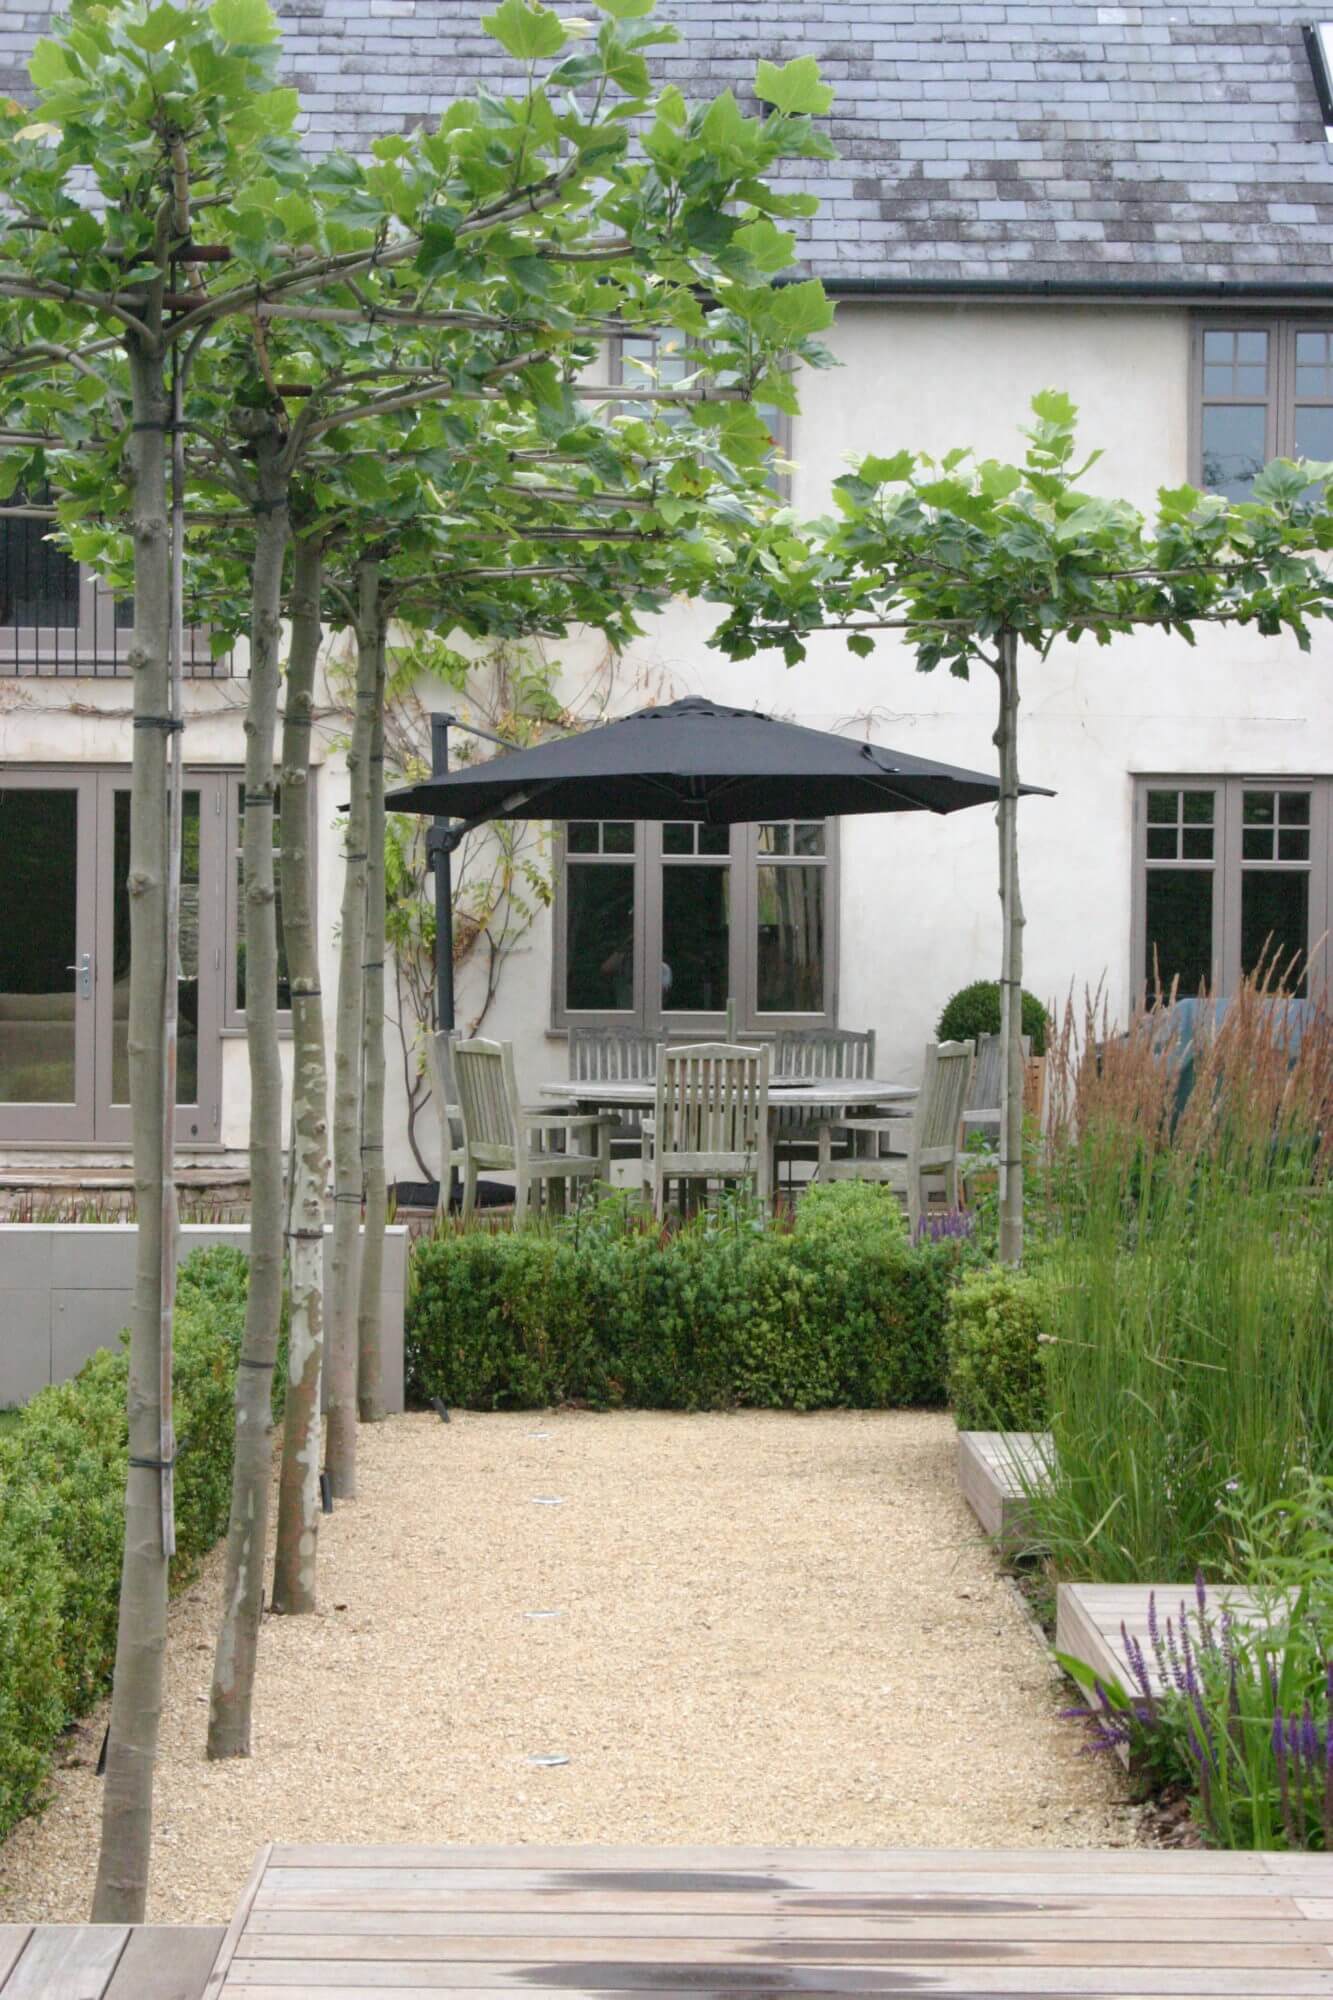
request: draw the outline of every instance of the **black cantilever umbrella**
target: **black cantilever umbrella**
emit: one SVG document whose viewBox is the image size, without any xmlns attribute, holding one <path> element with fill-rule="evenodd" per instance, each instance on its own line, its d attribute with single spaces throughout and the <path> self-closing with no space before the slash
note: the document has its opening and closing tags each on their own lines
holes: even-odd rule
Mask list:
<svg viewBox="0 0 1333 2000">
<path fill-rule="evenodd" d="M 445 1027 L 453 1024 L 451 927 L 448 852 L 471 826 L 496 818 L 686 820 L 715 824 L 920 810 L 944 813 L 997 802 L 999 787 L 995 778 L 698 697 L 646 708 L 614 722 L 432 777 L 387 795 L 392 810 L 435 815 L 450 822 L 436 842 L 438 1016 Z"/>
<path fill-rule="evenodd" d="M 393 810 L 443 815 L 472 824 L 493 818 L 690 820 L 714 824 L 915 810 L 943 813 L 996 801 L 999 787 L 992 777 L 697 697 L 639 711 L 621 720 L 435 777 L 391 793 L 386 802 Z"/>
</svg>

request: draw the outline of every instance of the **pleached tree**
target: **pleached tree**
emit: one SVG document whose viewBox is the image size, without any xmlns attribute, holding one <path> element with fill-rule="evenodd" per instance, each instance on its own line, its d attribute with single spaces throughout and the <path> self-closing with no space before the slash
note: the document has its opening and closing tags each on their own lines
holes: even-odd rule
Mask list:
<svg viewBox="0 0 1333 2000">
<path fill-rule="evenodd" d="M 1001 1002 L 1004 1049 L 1000 1150 L 1000 1253 L 1017 1263 L 1023 1252 L 1023 1116 L 1021 1018 L 1024 919 L 1018 861 L 1020 659 L 1046 661 L 1055 645 L 1090 637 L 1101 646 L 1146 628 L 1192 640 L 1200 624 L 1245 624 L 1268 636 L 1288 631 L 1307 650 L 1310 622 L 1333 614 L 1326 564 L 1333 528 L 1324 490 L 1333 466 L 1275 461 L 1256 478 L 1252 500 L 1237 503 L 1187 487 L 1159 490 L 1156 521 L 1150 523 L 1131 502 L 1094 495 L 1082 483 L 1101 452 L 1076 463 L 1076 409 L 1066 394 L 1048 390 L 1035 396 L 1022 462 L 978 461 L 964 448 L 939 461 L 907 451 L 865 458 L 834 485 L 838 514 L 799 533 L 784 523 L 769 531 L 725 582 L 732 608 L 713 642 L 735 659 L 777 647 L 791 665 L 805 658 L 812 634 L 841 631 L 854 654 L 869 655 L 879 632 L 898 631 L 923 673 L 942 665 L 965 680 L 977 666 L 994 676 L 997 700 L 999 887 L 1002 916 Z"/>
</svg>

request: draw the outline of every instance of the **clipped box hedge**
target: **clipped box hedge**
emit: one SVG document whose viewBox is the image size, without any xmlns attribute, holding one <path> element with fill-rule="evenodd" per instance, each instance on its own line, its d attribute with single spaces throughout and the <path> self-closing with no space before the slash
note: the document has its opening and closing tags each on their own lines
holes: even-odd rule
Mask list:
<svg viewBox="0 0 1333 2000">
<path fill-rule="evenodd" d="M 42 1390 L 0 1435 L 0 1837 L 42 1799 L 57 1738 L 65 1727 L 94 1703 L 109 1683 L 115 1652 L 127 1468 L 126 1413 L 128 1358 L 125 1346 L 95 1354 L 72 1381 Z M 241 1251 L 224 1247 L 194 1253 L 180 1269 L 175 1333 L 175 1424 L 181 1447 L 175 1478 L 178 1553 L 173 1564 L 173 1583 L 184 1582 L 227 1526 L 234 1430 L 233 1387 L 244 1322 L 248 1265 Z"/>
<path fill-rule="evenodd" d="M 1049 1333 L 1052 1312 L 1051 1281 L 1045 1274 L 998 1266 L 969 1275 L 952 1295 L 947 1322 L 948 1393 L 960 1430 L 1028 1431 L 1045 1429 L 1048 1417 L 1048 1394 L 1041 1339 Z"/>
<path fill-rule="evenodd" d="M 848 1182 L 811 1189 L 787 1232 L 729 1212 L 668 1234 L 646 1226 L 614 1200 L 548 1231 L 446 1230 L 415 1245 L 405 1333 L 409 1399 L 475 1409 L 532 1408 L 564 1402 L 663 1409 L 882 1407 L 941 1404 L 945 1399 L 945 1322 L 948 1299 L 966 1249 L 955 1241 L 909 1244 L 897 1202 L 886 1188 Z"/>
</svg>

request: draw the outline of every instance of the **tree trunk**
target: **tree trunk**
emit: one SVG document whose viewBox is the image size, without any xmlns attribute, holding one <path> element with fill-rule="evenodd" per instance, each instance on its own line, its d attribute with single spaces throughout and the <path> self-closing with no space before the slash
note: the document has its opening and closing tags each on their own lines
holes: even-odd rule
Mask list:
<svg viewBox="0 0 1333 2000">
<path fill-rule="evenodd" d="M 385 964 L 386 936 L 384 722 L 387 635 L 382 623 L 377 637 L 374 712 L 368 768 L 367 842 L 362 1050 L 362 1167 L 365 1190 L 365 1216 L 359 1284 L 358 1333 L 358 1412 L 362 1422 L 380 1422 L 385 1416 L 382 1382 L 382 1327 L 381 1296 L 387 1201 L 385 1146 Z"/>
<path fill-rule="evenodd" d="M 272 1600 L 274 1613 L 309 1614 L 316 1609 L 316 1563 L 320 1514 L 319 1475 L 321 1433 L 320 1390 L 323 1355 L 323 1231 L 328 1163 L 327 1065 L 312 882 L 309 771 L 315 673 L 320 643 L 321 549 L 313 540 L 295 546 L 281 779 L 283 791 L 280 857 L 284 933 L 292 1003 L 294 1148 L 289 1221 L 290 1318 L 288 1374 Z"/>
<path fill-rule="evenodd" d="M 331 1282 L 326 1465 L 334 1497 L 354 1498 L 356 1487 L 358 1249 L 362 1196 L 359 1108 L 366 870 L 368 848 L 369 764 L 373 732 L 380 629 L 378 564 L 372 560 L 358 564 L 357 664 L 354 725 L 348 757 L 349 807 L 346 824 L 335 1044 L 333 1137 L 335 1208 Z"/>
<path fill-rule="evenodd" d="M 170 693 L 170 556 L 165 479 L 167 404 L 162 356 L 131 337 L 126 340 L 134 429 L 127 454 L 132 468 L 135 621 L 131 650 L 134 718 L 128 891 L 131 943 L 128 1050 L 137 1228 L 135 1292 L 131 1325 L 127 1406 L 129 1455 L 117 1645 L 103 1796 L 101 1841 L 91 1915 L 96 1922 L 136 1923 L 144 1920 L 151 1849 L 153 1780 L 162 1700 L 170 1539 L 164 1535 L 162 1435 L 169 1430 L 170 1408 L 163 1395 L 163 1271 L 170 1207 L 163 1194 L 169 1171 L 163 1055 L 168 972 L 166 953 L 168 886 L 171 866 L 168 785 Z"/>
<path fill-rule="evenodd" d="M 250 675 L 247 713 L 243 866 L 246 1034 L 250 1068 L 250 1162 L 251 1202 L 247 1311 L 235 1390 L 236 1438 L 221 1620 L 215 1653 L 207 1743 L 209 1759 L 249 1756 L 253 1689 L 262 1606 L 272 1461 L 272 1394 L 282 1303 L 284 1225 L 282 1083 L 277 1016 L 278 961 L 274 869 L 275 744 L 283 570 L 288 537 L 287 480 L 278 463 L 283 440 L 270 415 L 254 436 L 258 505 L 252 594 Z"/>
<path fill-rule="evenodd" d="M 999 719 L 994 738 L 1000 760 L 999 831 L 1000 891 L 1003 929 L 1001 983 L 1002 1070 L 999 1181 L 999 1248 L 1002 1261 L 1017 1264 L 1022 1261 L 1024 1232 L 1022 995 L 1024 919 L 1018 870 L 1017 809 L 1019 790 L 1017 739 L 1019 696 L 1017 668 L 1017 634 L 1003 630 L 998 641 Z"/>
</svg>

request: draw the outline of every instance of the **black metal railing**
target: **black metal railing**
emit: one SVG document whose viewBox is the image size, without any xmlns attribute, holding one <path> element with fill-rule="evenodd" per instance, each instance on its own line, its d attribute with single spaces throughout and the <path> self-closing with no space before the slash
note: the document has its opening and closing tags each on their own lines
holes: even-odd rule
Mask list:
<svg viewBox="0 0 1333 2000">
<path fill-rule="evenodd" d="M 28 523 L 0 519 L 0 678 L 113 678 L 128 675 L 133 632 L 133 603 L 115 598 L 107 588 L 49 544 L 37 543 L 41 555 L 17 545 L 11 531 Z M 183 668 L 191 679 L 231 679 L 238 671 L 232 652 L 214 659 L 205 620 L 191 617 L 187 603 Z"/>
</svg>

